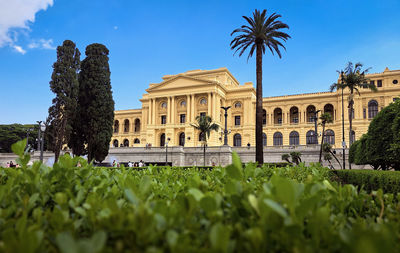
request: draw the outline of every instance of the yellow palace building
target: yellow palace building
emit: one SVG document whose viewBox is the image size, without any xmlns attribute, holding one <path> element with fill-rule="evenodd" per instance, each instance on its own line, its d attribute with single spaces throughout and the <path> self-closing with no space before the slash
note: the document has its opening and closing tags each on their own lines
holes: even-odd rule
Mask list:
<svg viewBox="0 0 400 253">
<path fill-rule="evenodd" d="M 255 122 L 256 90 L 251 82 L 240 84 L 226 67 L 212 70 L 194 70 L 175 75 L 165 75 L 162 82 L 151 84 L 141 99 L 143 108 L 115 111 L 114 131 L 110 147 L 143 147 L 150 146 L 157 147 L 166 145 L 173 146 L 198 147 L 202 144 L 199 140 L 199 133 L 191 125 L 199 115 L 210 115 L 215 122 L 221 126 L 220 132 L 212 132 L 208 142 L 208 146 L 223 146 L 223 130 L 225 122 L 224 112 L 220 106 L 232 106 L 228 111 L 227 123 L 229 132 L 228 139 L 228 146 L 255 146 Z M 289 146 L 302 146 L 315 144 L 317 134 L 321 138 L 321 126 L 315 135 L 315 118 L 316 112 L 327 112 L 332 114 L 333 122 L 326 126 L 326 141 L 336 148 L 342 148 L 342 91 L 322 92 L 272 97 L 263 98 L 264 117 L 263 122 L 263 145 L 268 147 Z M 368 89 L 360 89 L 360 95 L 354 94 L 354 101 L 353 138 L 357 139 L 366 132 L 371 119 L 384 107 L 388 105 L 400 96 L 400 70 L 391 70 L 387 68 L 381 73 L 368 74 L 367 77 L 378 87 L 378 92 L 373 92 Z M 344 106 L 345 136 L 347 144 L 349 137 L 349 125 L 347 104 L 349 92 L 345 89 L 343 98 Z"/>
</svg>

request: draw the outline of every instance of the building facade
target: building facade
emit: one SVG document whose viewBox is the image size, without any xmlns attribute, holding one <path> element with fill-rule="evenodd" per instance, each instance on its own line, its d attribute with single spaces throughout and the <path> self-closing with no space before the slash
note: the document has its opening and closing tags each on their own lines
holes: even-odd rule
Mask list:
<svg viewBox="0 0 400 253">
<path fill-rule="evenodd" d="M 255 146 L 255 118 L 256 94 L 254 86 L 251 82 L 240 85 L 236 78 L 225 67 L 213 70 L 195 70 L 175 75 L 165 75 L 162 82 L 151 84 L 141 99 L 142 109 L 121 110 L 115 111 L 114 132 L 111 142 L 111 147 L 179 146 L 192 147 L 197 147 L 202 145 L 199 134 L 191 125 L 195 120 L 196 116 L 208 115 L 222 128 L 217 132 L 212 132 L 207 142 L 209 146 L 222 146 L 224 141 L 223 130 L 225 122 L 224 112 L 220 106 L 232 106 L 228 111 L 227 123 L 229 132 L 228 139 L 228 146 Z M 333 123 L 327 124 L 325 141 L 331 144 L 335 148 L 342 148 L 342 100 L 344 105 L 345 138 L 347 143 L 350 137 L 349 130 L 349 112 L 347 107 L 349 92 L 345 90 L 342 98 L 342 90 L 332 92 L 323 92 L 263 98 L 263 145 L 270 147 L 315 145 L 317 137 L 320 144 L 322 128 L 318 126 L 317 135 L 315 131 L 315 115 L 324 112 L 332 113 Z M 360 94 L 354 94 L 353 134 L 351 138 L 357 139 L 367 132 L 370 121 L 382 108 L 388 105 L 400 96 L 400 70 L 391 71 L 387 67 L 382 73 L 368 74 L 367 77 L 377 86 L 378 92 L 373 92 L 368 89 L 360 89 Z M 331 84 L 326 84 L 327 89 Z"/>
</svg>

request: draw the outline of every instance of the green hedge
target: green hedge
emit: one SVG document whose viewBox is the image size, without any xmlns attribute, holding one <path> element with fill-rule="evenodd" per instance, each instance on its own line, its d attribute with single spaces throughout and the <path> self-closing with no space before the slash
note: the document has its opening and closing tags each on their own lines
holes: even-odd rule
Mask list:
<svg viewBox="0 0 400 253">
<path fill-rule="evenodd" d="M 361 187 L 367 191 L 371 191 L 381 189 L 386 193 L 396 193 L 400 192 L 400 172 L 396 171 L 387 171 L 365 170 L 338 170 L 334 172 L 331 172 L 337 175 L 340 181 L 346 184 L 352 184 Z"/>
</svg>

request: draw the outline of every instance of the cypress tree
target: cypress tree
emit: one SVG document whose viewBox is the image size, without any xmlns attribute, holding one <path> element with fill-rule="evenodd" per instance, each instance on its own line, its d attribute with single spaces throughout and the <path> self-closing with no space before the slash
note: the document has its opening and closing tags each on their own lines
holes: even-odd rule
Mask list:
<svg viewBox="0 0 400 253">
<path fill-rule="evenodd" d="M 52 145 L 55 153 L 55 161 L 57 161 L 63 144 L 68 143 L 71 135 L 73 118 L 74 119 L 77 106 L 78 93 L 79 89 L 78 74 L 80 66 L 80 52 L 76 47 L 75 43 L 69 40 L 65 40 L 62 45 L 57 47 L 57 60 L 53 65 L 53 71 L 50 82 L 50 89 L 56 96 L 52 101 L 52 105 L 49 109 L 49 115 L 47 123 L 51 125 L 53 141 Z"/>
<path fill-rule="evenodd" d="M 79 82 L 80 86 L 79 93 L 79 110 L 80 118 L 75 122 L 79 122 L 81 131 L 86 143 L 86 147 L 89 161 L 96 160 L 102 162 L 108 154 L 109 144 L 111 140 L 114 115 L 114 103 L 112 95 L 110 79 L 110 71 L 108 61 L 109 50 L 102 44 L 95 43 L 86 47 L 86 57 L 82 62 L 81 67 L 81 71 L 79 75 Z M 81 142 L 76 143 L 81 145 Z"/>
</svg>

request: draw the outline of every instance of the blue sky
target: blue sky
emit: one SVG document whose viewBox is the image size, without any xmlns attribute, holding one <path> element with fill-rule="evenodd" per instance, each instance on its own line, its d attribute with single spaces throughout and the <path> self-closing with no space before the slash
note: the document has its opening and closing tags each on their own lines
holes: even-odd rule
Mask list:
<svg viewBox="0 0 400 253">
<path fill-rule="evenodd" d="M 55 47 L 67 39 L 74 40 L 84 57 L 85 47 L 91 43 L 104 43 L 110 51 L 111 81 L 116 110 L 122 109 L 141 108 L 139 100 L 150 83 L 160 82 L 163 75 L 180 73 L 188 70 L 227 67 L 240 82 L 255 81 L 255 59 L 246 60 L 247 56 L 238 57 L 230 50 L 231 32 L 244 23 L 243 15 L 250 16 L 255 9 L 267 9 L 269 13 L 276 12 L 282 15 L 281 20 L 291 26 L 287 32 L 293 37 L 286 44 L 287 50 L 280 59 L 267 53 L 263 59 L 263 96 L 272 96 L 320 91 L 326 91 L 337 78 L 336 70 L 343 68 L 348 61 L 361 62 L 367 67 L 372 67 L 371 72 L 382 72 L 386 66 L 392 69 L 400 69 L 400 1 L 395 0 L 365 1 L 286 0 L 276 1 L 147 1 L 110 0 L 85 1 L 81 0 L 22 0 L 18 1 L 0 0 L 0 86 L 2 93 L 0 101 L 1 113 L 0 124 L 19 123 L 30 123 L 46 118 L 48 108 L 54 95 L 48 90 L 53 63 L 56 59 Z"/>
</svg>

